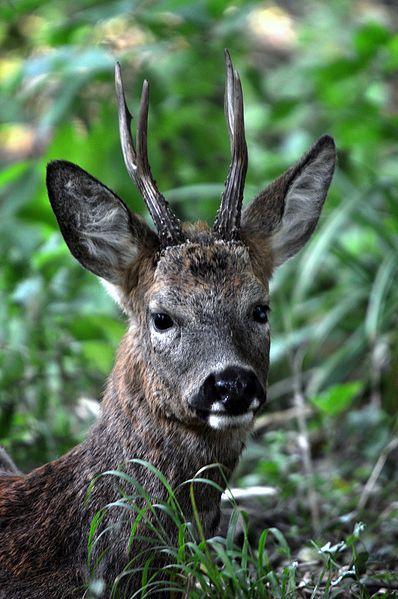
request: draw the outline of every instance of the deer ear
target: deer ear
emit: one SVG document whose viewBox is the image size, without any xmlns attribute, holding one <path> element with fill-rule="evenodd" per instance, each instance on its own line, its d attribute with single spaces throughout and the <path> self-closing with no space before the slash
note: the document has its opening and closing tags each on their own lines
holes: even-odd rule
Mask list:
<svg viewBox="0 0 398 599">
<path fill-rule="evenodd" d="M 261 235 L 269 237 L 273 253 L 273 260 L 274 266 L 278 266 L 297 253 L 311 236 L 315 228 L 333 176 L 336 158 L 336 151 L 334 141 L 330 136 L 322 136 L 299 161 L 273 182 L 252 201 L 242 214 L 242 230 L 248 239 L 252 235 Z"/>
<path fill-rule="evenodd" d="M 127 276 L 137 257 L 141 248 L 148 246 L 156 247 L 158 243 L 156 234 L 138 217 L 132 214 L 124 203 L 108 188 L 78 166 L 66 161 L 54 161 L 48 164 L 46 181 L 49 198 L 63 236 L 72 254 L 83 266 L 109 283 L 124 288 L 127 282 Z"/>
</svg>

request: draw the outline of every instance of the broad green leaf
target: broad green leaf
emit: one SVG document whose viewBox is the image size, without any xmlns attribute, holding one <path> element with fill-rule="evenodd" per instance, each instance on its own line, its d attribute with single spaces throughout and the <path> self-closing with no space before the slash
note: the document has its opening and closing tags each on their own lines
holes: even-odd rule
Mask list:
<svg viewBox="0 0 398 599">
<path fill-rule="evenodd" d="M 363 387 L 363 383 L 360 381 L 354 381 L 354 382 L 339 384 L 331 387 L 323 393 L 311 398 L 311 401 L 320 411 L 329 416 L 336 416 L 348 408 L 356 397 L 361 391 Z"/>
</svg>

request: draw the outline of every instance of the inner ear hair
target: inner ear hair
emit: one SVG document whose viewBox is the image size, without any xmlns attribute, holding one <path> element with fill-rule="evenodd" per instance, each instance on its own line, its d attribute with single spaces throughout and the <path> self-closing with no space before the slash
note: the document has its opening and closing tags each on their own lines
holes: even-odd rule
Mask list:
<svg viewBox="0 0 398 599">
<path fill-rule="evenodd" d="M 133 215 L 121 199 L 111 190 L 78 166 L 66 161 L 54 161 L 47 166 L 47 185 L 50 201 L 62 234 L 72 254 L 83 266 L 109 283 L 124 287 L 129 272 L 143 247 L 151 246 L 155 249 L 158 245 L 157 236 L 140 217 Z"/>
</svg>

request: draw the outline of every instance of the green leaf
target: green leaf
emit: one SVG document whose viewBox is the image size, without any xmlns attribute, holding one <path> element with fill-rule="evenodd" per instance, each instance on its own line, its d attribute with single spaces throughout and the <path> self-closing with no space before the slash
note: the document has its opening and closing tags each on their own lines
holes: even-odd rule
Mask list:
<svg viewBox="0 0 398 599">
<path fill-rule="evenodd" d="M 358 576 L 360 576 L 366 573 L 367 565 L 369 557 L 369 553 L 365 551 L 360 551 L 357 555 L 355 560 L 354 561 L 355 570 Z"/>
<path fill-rule="evenodd" d="M 357 33 L 354 39 L 354 43 L 358 53 L 361 57 L 367 59 L 373 56 L 378 51 L 380 47 L 384 46 L 390 37 L 389 31 L 382 24 L 375 22 L 367 23 L 361 27 L 361 28 Z"/>
<path fill-rule="evenodd" d="M 312 398 L 311 401 L 319 410 L 329 416 L 334 416 L 339 414 L 348 408 L 352 403 L 355 398 L 363 388 L 363 381 L 356 381 L 347 383 L 335 385 L 331 387 L 326 391 Z"/>
</svg>

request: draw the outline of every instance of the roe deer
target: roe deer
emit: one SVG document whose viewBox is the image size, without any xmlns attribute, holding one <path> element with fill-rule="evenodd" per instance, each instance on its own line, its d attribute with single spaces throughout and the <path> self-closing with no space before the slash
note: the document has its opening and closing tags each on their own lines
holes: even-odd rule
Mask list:
<svg viewBox="0 0 398 599">
<path fill-rule="evenodd" d="M 4 455 L 0 462 L 0 597 L 6 599 L 81 597 L 87 575 L 87 536 L 92 515 L 118 497 L 118 489 L 108 476 L 99 479 L 87 501 L 85 497 L 88 485 L 97 474 L 121 467 L 143 485 L 151 497 L 162 497 L 162 486 L 152 473 L 129 460 L 137 457 L 156 465 L 174 488 L 209 463 L 220 463 L 229 476 L 236 465 L 258 411 L 265 402 L 271 332 L 268 325 L 269 281 L 274 269 L 296 253 L 310 237 L 316 225 L 331 181 L 335 163 L 335 147 L 332 137 L 322 136 L 298 162 L 258 194 L 241 214 L 244 184 L 248 161 L 244 130 L 243 99 L 240 80 L 226 51 L 225 111 L 230 140 L 232 160 L 213 229 L 202 223 L 181 225 L 157 188 L 150 169 L 147 152 L 148 83 L 144 81 L 135 144 L 130 131 L 131 119 L 125 100 L 119 64 L 115 70 L 122 152 L 127 170 L 144 199 L 156 228 L 156 233 L 126 206 L 111 190 L 76 165 L 63 161 L 50 162 L 46 171 L 49 198 L 63 236 L 73 256 L 86 268 L 100 277 L 126 314 L 129 323 L 104 393 L 100 417 L 90 431 L 86 440 L 67 454 L 27 474 L 20 474 Z M 116 524 L 99 572 L 107 586 L 103 597 L 109 597 L 112 581 L 128 561 L 128 532 L 132 521 L 119 525 L 118 512 L 110 510 L 105 524 Z M 220 493 L 214 488 L 205 488 L 196 499 L 206 535 L 215 533 L 219 516 Z M 186 519 L 193 518 L 189 496 L 181 499 Z M 130 581 L 129 591 L 139 588 L 139 578 Z M 210 474 L 221 485 L 226 488 L 220 474 Z"/>
</svg>

